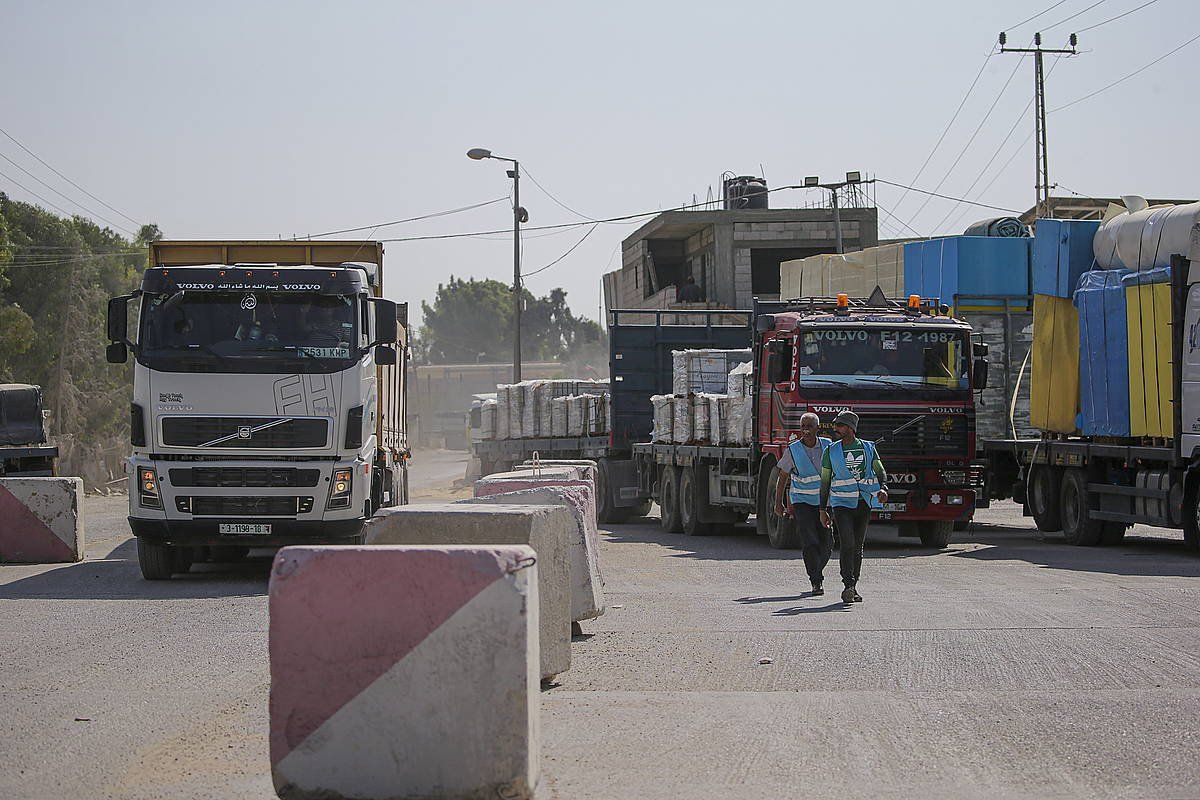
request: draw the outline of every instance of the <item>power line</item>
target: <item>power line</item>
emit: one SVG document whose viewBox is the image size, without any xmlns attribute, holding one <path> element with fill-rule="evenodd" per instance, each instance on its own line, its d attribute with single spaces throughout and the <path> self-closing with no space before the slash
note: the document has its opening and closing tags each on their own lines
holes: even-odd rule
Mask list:
<svg viewBox="0 0 1200 800">
<path fill-rule="evenodd" d="M 0 171 L 0 176 L 20 188 L 26 192 L 64 215 L 68 218 L 74 218 L 77 214 L 66 210 L 59 206 L 53 203 L 4 173 Z"/>
<path fill-rule="evenodd" d="M 977 197 L 986 194 L 999 178 L 1006 173 L 1008 168 L 1016 157 L 1021 153 L 1022 149 L 1035 135 L 1035 131 L 1030 131 L 992 178 L 980 191 Z M 951 224 L 956 224 L 969 209 L 963 209 L 957 218 Z"/>
<path fill-rule="evenodd" d="M 1176 53 L 1200 39 L 1200 34 L 1198 34 L 1177 47 L 1150 62 L 1142 67 L 1107 85 L 1090 93 L 1051 110 L 1047 113 L 1054 113 L 1065 109 L 1089 99 L 1134 77 L 1157 64 L 1168 57 Z"/>
<path fill-rule="evenodd" d="M 1076 18 L 1107 1 L 1108 0 L 1098 0 L 1094 3 L 1056 23 L 1042 28 L 1043 32 L 1054 28 L 1064 24 Z"/>
<path fill-rule="evenodd" d="M 947 180 L 959 163 L 984 126 L 1015 76 L 1021 64 L 1024 60 L 1024 55 L 1017 63 L 989 108 L 948 170 L 929 195 L 909 220 L 910 223 L 917 218 Z"/>
<path fill-rule="evenodd" d="M 920 189 L 915 187 L 911 187 L 876 177 L 874 181 L 899 188 L 908 188 L 912 191 L 943 199 L 958 201 L 971 205 L 1011 213 L 1022 213 L 1013 209 L 987 204 Z"/>
<path fill-rule="evenodd" d="M 136 237 L 136 232 L 99 214 L 58 190 L 3 153 L 0 153 L 0 157 L 44 187 L 53 192 L 68 202 L 76 205 L 84 211 L 87 215 L 95 217 L 111 226 L 125 231 Z"/>
<path fill-rule="evenodd" d="M 1004 30 L 1012 31 L 1042 16 L 1050 11 L 1066 2 L 1066 0 L 1059 0 L 1047 8 Z"/>
<path fill-rule="evenodd" d="M 995 53 L 989 52 L 952 116 L 911 182 L 916 183 L 922 175 L 947 135 L 984 72 L 990 59 Z M 897 202 L 897 210 L 907 196 L 907 190 Z"/>
<path fill-rule="evenodd" d="M 564 259 L 577 248 L 598 228 L 600 223 L 596 222 L 592 226 L 580 239 L 561 255 L 546 265 L 530 272 L 521 274 L 522 278 L 530 277 L 546 270 L 552 267 Z"/>
<path fill-rule="evenodd" d="M 89 197 L 127 220 L 134 225 L 142 225 L 138 221 L 89 192 L 53 167 L 19 141 L 4 129 L 0 127 L 0 134 L 2 134 L 36 160 L 59 177 Z"/>
<path fill-rule="evenodd" d="M 921 234 L 914 229 L 886 208 L 881 205 L 876 198 L 875 204 L 876 208 L 883 212 L 888 217 L 914 234 L 919 237 L 924 238 Z M 903 233 L 898 228 L 897 231 Z"/>
<path fill-rule="evenodd" d="M 366 230 L 374 231 L 380 228 L 445 216 L 472 210 L 505 201 L 509 197 L 505 196 L 486 201 L 457 208 L 425 214 L 413 217 L 374 224 L 314 234 L 303 237 L 293 237 L 293 240 L 299 240 L 303 238 L 324 237 Z"/>
<path fill-rule="evenodd" d="M 598 222 L 595 219 L 579 212 L 561 201 L 546 189 L 533 175 L 526 166 L 523 171 L 524 176 L 529 178 L 546 196 L 562 208 L 575 215 L 590 222 Z"/>
<path fill-rule="evenodd" d="M 1078 30 L 1076 33 L 1081 33 L 1093 30 L 1109 23 L 1120 19 L 1159 1 L 1157 0 L 1148 0 L 1148 1 L 1128 11 L 1087 27 Z"/>
</svg>

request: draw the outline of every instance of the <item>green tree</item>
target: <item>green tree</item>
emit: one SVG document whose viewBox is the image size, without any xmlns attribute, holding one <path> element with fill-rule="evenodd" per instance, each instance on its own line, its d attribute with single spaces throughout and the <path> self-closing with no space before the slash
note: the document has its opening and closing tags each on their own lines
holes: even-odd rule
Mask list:
<svg viewBox="0 0 1200 800">
<path fill-rule="evenodd" d="M 422 302 L 424 322 L 416 337 L 415 354 L 420 363 L 503 363 L 512 359 L 512 294 L 509 286 L 496 280 L 459 279 L 452 276 L 449 283 L 439 285 L 433 304 Z M 602 328 L 593 321 L 573 315 L 567 304 L 567 292 L 558 287 L 539 299 L 523 288 L 522 337 L 522 360 L 560 361 L 580 368 L 579 375 L 607 373 L 607 339 Z"/>
</svg>

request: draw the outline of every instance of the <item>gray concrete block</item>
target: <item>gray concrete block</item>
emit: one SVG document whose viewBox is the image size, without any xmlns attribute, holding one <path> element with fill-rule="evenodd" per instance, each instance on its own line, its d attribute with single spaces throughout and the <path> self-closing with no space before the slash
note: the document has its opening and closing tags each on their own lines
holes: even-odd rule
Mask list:
<svg viewBox="0 0 1200 800">
<path fill-rule="evenodd" d="M 85 554 L 84 527 L 81 510 L 83 486 L 79 477 L 0 478 L 0 562 L 33 563 L 56 563 L 81 561 Z"/>
<path fill-rule="evenodd" d="M 540 581 L 539 590 L 541 671 L 544 680 L 570 669 L 571 598 L 569 554 L 569 543 L 574 536 L 575 520 L 567 509 L 552 506 L 472 505 L 451 503 L 404 506 L 380 509 L 365 527 L 365 541 L 371 545 L 478 545 L 523 544 L 531 546 L 537 554 Z"/>
</svg>

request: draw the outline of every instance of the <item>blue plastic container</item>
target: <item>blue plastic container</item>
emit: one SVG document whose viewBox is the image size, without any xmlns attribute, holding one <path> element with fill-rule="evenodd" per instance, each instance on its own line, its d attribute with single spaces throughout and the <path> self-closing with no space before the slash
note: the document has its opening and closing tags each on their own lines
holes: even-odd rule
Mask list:
<svg viewBox="0 0 1200 800">
<path fill-rule="evenodd" d="M 1079 313 L 1080 358 L 1080 409 L 1079 429 L 1085 436 L 1130 436 L 1129 367 L 1126 293 L 1122 280 L 1129 273 L 1123 270 L 1099 270 L 1083 272 L 1073 298 Z"/>
<path fill-rule="evenodd" d="M 940 298 L 942 302 L 958 309 L 1003 306 L 1005 302 L 995 297 L 1030 296 L 1030 270 L 1031 238 L 973 237 L 957 236 L 906 244 L 904 248 L 905 293 Z"/>
<path fill-rule="evenodd" d="M 1101 222 L 1093 220 L 1070 220 L 1038 219 L 1032 250 L 1033 293 L 1066 298 L 1072 297 L 1081 275 L 1094 268 L 1093 240 Z"/>
</svg>

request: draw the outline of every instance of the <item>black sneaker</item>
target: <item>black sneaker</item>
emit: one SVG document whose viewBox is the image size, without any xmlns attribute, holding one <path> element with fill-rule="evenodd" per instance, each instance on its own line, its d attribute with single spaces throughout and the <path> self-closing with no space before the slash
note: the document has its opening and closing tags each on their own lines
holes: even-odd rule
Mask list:
<svg viewBox="0 0 1200 800">
<path fill-rule="evenodd" d="M 856 589 L 852 589 L 853 595 L 852 601 L 856 603 L 861 603 L 863 600 L 862 596 L 858 593 Z"/>
<path fill-rule="evenodd" d="M 846 587 L 841 594 L 841 599 L 844 604 L 850 604 L 856 601 L 854 599 L 857 592 L 851 587 Z"/>
<path fill-rule="evenodd" d="M 824 596 L 824 591 L 823 586 L 821 582 L 813 582 L 812 587 L 811 596 Z"/>
</svg>

